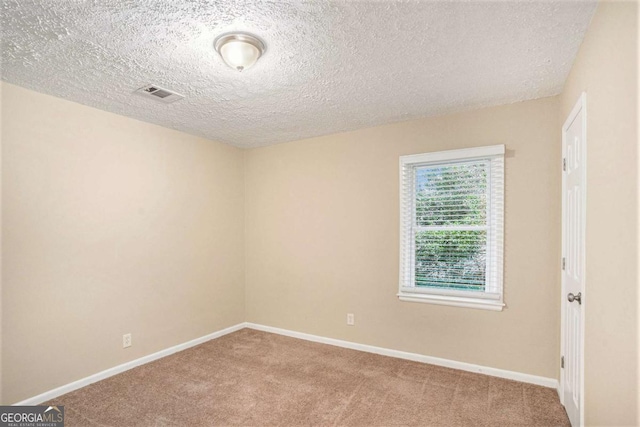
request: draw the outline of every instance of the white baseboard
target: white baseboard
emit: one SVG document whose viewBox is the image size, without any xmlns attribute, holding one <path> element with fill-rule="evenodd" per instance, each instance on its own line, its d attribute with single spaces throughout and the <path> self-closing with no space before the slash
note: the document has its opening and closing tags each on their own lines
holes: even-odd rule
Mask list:
<svg viewBox="0 0 640 427">
<path fill-rule="evenodd" d="M 559 385 L 558 380 L 551 378 L 544 377 L 523 373 L 488 367 L 446 359 L 379 347 L 330 338 L 304 333 L 268 326 L 246 322 L 246 327 L 257 330 L 330 345 L 371 353 L 425 363 L 471 372 L 484 374 L 497 377 L 553 388 L 557 390 Z"/>
<path fill-rule="evenodd" d="M 14 405 L 20 406 L 31 405 L 37 405 L 41 403 L 86 386 L 95 382 L 105 379 L 136 367 L 159 359 L 219 337 L 237 331 L 246 327 L 245 323 L 241 323 L 192 340 L 157 352 L 125 363 L 78 380 L 16 403 Z"/>
<path fill-rule="evenodd" d="M 430 364 L 524 382 L 557 389 L 559 385 L 556 379 L 477 365 L 413 353 L 379 347 L 330 338 L 263 325 L 248 322 L 244 322 L 187 342 L 171 347 L 100 372 L 21 401 L 14 404 L 19 406 L 36 405 L 49 400 L 147 363 L 151 362 L 208 341 L 242 329 L 247 328 L 335 346 Z"/>
</svg>

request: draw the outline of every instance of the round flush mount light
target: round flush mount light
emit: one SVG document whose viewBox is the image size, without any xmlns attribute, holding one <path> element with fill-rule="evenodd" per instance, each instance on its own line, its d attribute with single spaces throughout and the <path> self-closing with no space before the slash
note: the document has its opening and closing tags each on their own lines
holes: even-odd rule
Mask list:
<svg viewBox="0 0 640 427">
<path fill-rule="evenodd" d="M 253 66 L 265 51 L 265 43 L 257 37 L 247 33 L 235 32 L 223 34 L 217 37 L 214 42 L 214 46 L 216 50 L 220 55 L 226 64 L 239 71 L 245 70 Z"/>
</svg>

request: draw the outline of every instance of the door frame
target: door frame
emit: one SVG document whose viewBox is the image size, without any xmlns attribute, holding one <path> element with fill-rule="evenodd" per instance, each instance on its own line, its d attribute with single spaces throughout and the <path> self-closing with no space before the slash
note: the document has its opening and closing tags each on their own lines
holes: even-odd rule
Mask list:
<svg viewBox="0 0 640 427">
<path fill-rule="evenodd" d="M 585 313 L 588 302 L 586 287 L 587 280 L 586 273 L 586 229 L 587 187 L 587 93 L 583 91 L 563 125 L 562 130 L 562 160 L 566 159 L 566 132 L 578 114 L 582 111 L 582 126 L 583 144 L 580 161 L 583 168 L 581 179 L 581 185 L 583 189 L 583 196 L 581 202 L 582 241 L 580 247 L 582 283 L 582 299 L 580 321 L 580 368 L 579 372 L 580 384 L 580 425 L 584 427 L 584 403 L 585 399 L 584 390 L 585 365 L 584 360 L 585 336 Z M 566 305 L 568 304 L 564 271 L 561 266 L 560 270 L 561 276 L 561 349 L 560 358 L 565 355 L 565 317 Z M 562 227 L 561 231 L 562 249 L 562 258 L 566 253 L 566 243 L 565 239 L 566 223 L 565 217 L 566 211 L 566 175 L 561 165 L 562 175 Z M 564 407 L 564 373 L 561 367 L 559 386 L 558 390 L 561 403 Z"/>
</svg>

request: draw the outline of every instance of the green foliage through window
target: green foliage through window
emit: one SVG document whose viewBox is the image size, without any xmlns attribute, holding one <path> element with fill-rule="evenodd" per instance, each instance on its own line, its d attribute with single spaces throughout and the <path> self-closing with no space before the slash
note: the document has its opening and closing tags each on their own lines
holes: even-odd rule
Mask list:
<svg viewBox="0 0 640 427">
<path fill-rule="evenodd" d="M 485 291 L 487 231 L 487 162 L 467 162 L 416 168 L 415 176 L 415 286 Z"/>
</svg>

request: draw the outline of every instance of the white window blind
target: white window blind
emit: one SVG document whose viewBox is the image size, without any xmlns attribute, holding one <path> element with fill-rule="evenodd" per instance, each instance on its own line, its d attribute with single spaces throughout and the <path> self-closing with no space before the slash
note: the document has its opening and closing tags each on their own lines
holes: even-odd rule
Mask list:
<svg viewBox="0 0 640 427">
<path fill-rule="evenodd" d="M 502 288 L 504 169 L 504 145 L 400 157 L 401 207 L 400 299 L 499 310 L 503 307 Z"/>
</svg>

